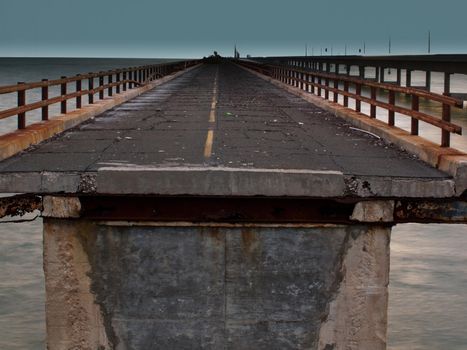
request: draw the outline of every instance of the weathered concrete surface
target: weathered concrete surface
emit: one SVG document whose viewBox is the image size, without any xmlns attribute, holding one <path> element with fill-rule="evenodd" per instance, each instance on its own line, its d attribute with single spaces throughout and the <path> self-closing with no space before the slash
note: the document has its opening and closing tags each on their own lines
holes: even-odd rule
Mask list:
<svg viewBox="0 0 467 350">
<path fill-rule="evenodd" d="M 100 184 L 107 191 L 111 187 L 118 188 L 120 184 L 99 181 L 99 177 L 112 174 L 109 168 L 116 168 L 113 175 L 122 176 L 122 168 L 180 168 L 195 169 L 193 174 L 186 172 L 185 182 L 201 168 L 258 169 L 258 174 L 251 179 L 260 189 L 265 169 L 288 170 L 293 174 L 298 171 L 340 172 L 350 181 L 342 196 L 385 197 L 396 197 L 401 194 L 410 197 L 450 197 L 459 195 L 460 182 L 451 176 L 427 165 L 388 143 L 352 129 L 350 123 L 325 110 L 265 81 L 234 65 L 220 64 L 202 66 L 139 96 L 60 136 L 24 153 L 0 163 L 0 191 L 48 193 L 100 192 Z M 213 136 L 212 155 L 204 157 L 206 135 L 209 128 Z M 214 96 L 217 102 L 215 109 L 211 111 Z M 209 183 L 200 183 L 200 188 L 207 188 Z M 355 183 L 361 183 L 363 187 L 359 190 Z M 225 176 L 220 170 L 215 176 Z M 235 194 L 235 188 L 230 188 L 230 193 Z M 158 189 L 149 189 L 152 194 Z M 463 169 L 456 172 L 463 175 Z M 172 175 L 168 170 L 166 176 Z"/>
<path fill-rule="evenodd" d="M 351 246 L 347 251 L 341 268 L 343 272 L 343 278 L 339 286 L 338 292 L 330 305 L 326 320 L 320 329 L 319 346 L 320 350 L 340 349 L 351 350 L 369 349 L 374 350 L 386 350 L 387 326 L 387 302 L 388 294 L 387 287 L 389 283 L 389 245 L 390 229 L 373 227 L 366 234 L 358 236 L 352 241 Z"/>
<path fill-rule="evenodd" d="M 348 226 L 319 225 L 304 227 L 181 227 L 126 226 L 101 225 L 92 222 L 45 218 L 45 228 L 48 344 L 50 350 L 75 348 L 148 349 L 361 349 L 365 350 L 384 349 L 386 320 L 389 239 L 389 229 L 366 225 Z"/>
<path fill-rule="evenodd" d="M 75 226 L 73 222 L 62 221 L 58 222 L 48 218 L 44 223 L 44 266 L 46 294 L 46 310 L 47 344 L 49 350 L 60 350 L 81 349 L 86 350 L 111 349 L 111 344 L 108 340 L 104 325 L 104 320 L 100 306 L 96 302 L 96 297 L 91 291 L 91 284 L 89 259 L 84 250 L 80 238 L 92 232 L 85 222 Z"/>
<path fill-rule="evenodd" d="M 350 219 L 362 222 L 374 223 L 381 222 L 394 222 L 394 208 L 395 204 L 394 201 L 365 201 L 363 202 L 358 202 L 355 207 L 352 215 Z"/>
<path fill-rule="evenodd" d="M 146 194 L 169 195 L 174 194 L 210 196 L 253 196 L 257 195 L 266 196 L 299 196 L 322 197 L 339 197 L 344 195 L 346 188 L 343 174 L 336 171 L 328 171 L 265 169 L 225 168 L 216 167 L 202 168 L 168 168 L 150 167 L 132 168 L 124 167 L 120 168 L 110 167 L 99 169 L 97 177 L 97 189 L 98 193 L 119 194 Z"/>
<path fill-rule="evenodd" d="M 47 196 L 43 196 L 43 208 L 42 215 L 43 217 L 58 218 L 80 218 L 81 204 L 79 198 L 75 197 L 67 197 Z"/>
</svg>

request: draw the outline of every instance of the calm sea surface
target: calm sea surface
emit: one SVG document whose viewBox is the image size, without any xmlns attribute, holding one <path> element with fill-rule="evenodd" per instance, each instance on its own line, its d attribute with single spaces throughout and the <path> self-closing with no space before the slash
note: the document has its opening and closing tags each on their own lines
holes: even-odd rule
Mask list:
<svg viewBox="0 0 467 350">
<path fill-rule="evenodd" d="M 467 349 L 467 225 L 430 225 L 406 224 L 396 226 L 393 230 L 391 246 L 391 270 L 389 308 L 389 349 L 395 350 L 404 349 L 418 350 L 443 349 Z M 44 286 L 42 266 L 42 226 L 41 219 L 22 224 L 4 223 L 12 217 L 0 221 L 0 349 L 44 349 L 45 339 L 44 298 Z M 14 84 L 20 81 L 37 81 L 45 78 L 52 79 L 82 73 L 161 62 L 167 60 L 127 59 L 26 59 L 0 58 L 0 85 Z M 453 76 L 453 90 L 457 92 L 467 92 L 467 77 Z M 438 131 L 421 123 L 421 135 L 438 142 L 440 137 Z M 453 121 L 467 129 L 467 113 L 463 110 L 453 112 Z M 16 96 L 0 96 L 0 110 L 15 106 Z M 0 134 L 14 129 L 16 120 L 0 120 Z M 467 137 L 455 136 L 452 146 L 467 151 Z M 442 91 L 442 75 L 433 73 L 433 91 Z M 439 106 L 421 101 L 421 109 L 438 115 Z M 396 116 L 399 127 L 408 128 L 410 120 Z M 422 85 L 424 75 L 415 73 L 413 79 L 413 85 Z M 27 96 L 28 102 L 39 99 L 38 93 L 32 93 Z M 28 120 L 38 120 L 39 114 L 28 115 Z M 378 118 L 385 119 L 386 113 L 378 110 Z M 57 105 L 50 113 L 58 113 Z M 369 107 L 362 104 L 362 111 Z M 402 103 L 411 103 L 400 99 Z M 36 215 L 30 215 L 31 220 Z"/>
</svg>

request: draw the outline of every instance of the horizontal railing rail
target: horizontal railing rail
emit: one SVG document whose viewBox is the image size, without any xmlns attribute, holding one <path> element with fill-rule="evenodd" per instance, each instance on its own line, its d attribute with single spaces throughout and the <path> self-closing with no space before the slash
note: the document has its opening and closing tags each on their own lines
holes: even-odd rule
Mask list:
<svg viewBox="0 0 467 350">
<path fill-rule="evenodd" d="M 444 94 L 438 94 L 410 87 L 403 87 L 388 83 L 380 83 L 351 76 L 328 73 L 286 65 L 263 64 L 250 61 L 236 60 L 237 63 L 289 85 L 330 100 L 330 91 L 333 95 L 331 100 L 335 103 L 339 103 L 339 96 L 343 96 L 342 103 L 344 107 L 349 108 L 349 97 L 355 101 L 355 110 L 361 113 L 361 101 L 370 105 L 370 118 L 376 118 L 376 107 L 382 108 L 388 111 L 387 125 L 395 126 L 395 113 L 411 117 L 411 135 L 419 135 L 419 120 L 441 129 L 441 147 L 450 147 L 450 133 L 462 135 L 462 127 L 451 123 L 451 107 L 462 108 L 463 101 Z M 441 118 L 430 115 L 420 111 L 420 98 L 440 103 L 442 107 L 442 113 Z M 396 105 L 396 93 L 411 96 L 411 108 Z M 387 101 L 382 101 L 377 98 L 379 90 L 388 91 Z M 364 87 L 370 89 L 370 98 L 361 94 Z"/>
<path fill-rule="evenodd" d="M 34 82 L 28 83 L 20 82 L 14 85 L 0 86 L 0 95 L 15 93 L 17 94 L 17 106 L 8 109 L 0 110 L 0 120 L 14 116 L 18 117 L 18 129 L 24 129 L 26 126 L 26 113 L 35 110 L 41 109 L 41 119 L 45 121 L 49 120 L 49 106 L 55 104 L 60 103 L 60 113 L 64 114 L 68 112 L 67 103 L 68 100 L 76 99 L 76 109 L 80 109 L 83 105 L 82 96 L 88 96 L 88 104 L 93 104 L 95 95 L 98 94 L 99 101 L 104 99 L 106 90 L 108 98 L 112 96 L 114 92 L 118 94 L 127 90 L 146 85 L 153 81 L 162 77 L 187 68 L 197 64 L 199 60 L 185 60 L 159 64 L 125 68 L 99 72 L 93 72 L 86 74 L 78 74 L 72 77 L 63 77 L 60 79 L 50 80 L 44 79 L 39 82 Z M 35 89 L 41 89 L 41 100 L 30 103 L 26 103 L 26 93 Z M 60 94 L 53 97 L 49 97 L 49 87 L 60 86 Z M 74 83 L 73 89 L 68 92 L 69 84 Z M 87 88 L 83 90 L 83 82 L 87 82 Z"/>
</svg>

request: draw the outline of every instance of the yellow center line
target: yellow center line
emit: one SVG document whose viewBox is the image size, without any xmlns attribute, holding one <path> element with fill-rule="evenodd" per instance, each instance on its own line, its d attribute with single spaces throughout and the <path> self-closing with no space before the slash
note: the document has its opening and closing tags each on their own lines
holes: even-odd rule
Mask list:
<svg viewBox="0 0 467 350">
<path fill-rule="evenodd" d="M 208 130 L 207 136 L 205 144 L 204 153 L 204 157 L 206 158 L 211 158 L 213 139 L 214 135 L 214 131 L 212 130 Z"/>
<path fill-rule="evenodd" d="M 214 80 L 213 96 L 212 100 L 210 113 L 209 118 L 209 122 L 211 123 L 215 123 L 215 118 L 217 103 L 217 78 L 218 80 L 217 73 L 218 73 L 216 70 L 215 82 Z"/>
<path fill-rule="evenodd" d="M 204 151 L 204 158 L 210 158 L 212 153 L 212 149 L 214 136 L 214 132 L 213 125 L 216 121 L 216 110 L 217 106 L 218 82 L 218 69 L 217 69 L 214 81 L 213 94 L 209 116 L 209 123 L 210 123 L 206 139 Z"/>
</svg>

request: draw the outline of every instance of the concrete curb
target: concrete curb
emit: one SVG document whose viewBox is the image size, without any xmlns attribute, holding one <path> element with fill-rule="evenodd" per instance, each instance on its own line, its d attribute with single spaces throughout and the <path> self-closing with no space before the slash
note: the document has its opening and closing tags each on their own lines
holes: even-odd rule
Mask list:
<svg viewBox="0 0 467 350">
<path fill-rule="evenodd" d="M 452 148 L 444 148 L 419 136 L 415 136 L 404 130 L 397 127 L 391 127 L 379 120 L 370 118 L 366 115 L 344 107 L 343 106 L 286 84 L 242 66 L 238 66 L 263 79 L 325 110 L 334 114 L 359 128 L 373 133 L 409 152 L 418 156 L 421 160 L 442 171 L 447 173 L 453 177 L 455 182 L 455 195 L 460 196 L 467 190 L 467 154 Z"/>
<path fill-rule="evenodd" d="M 331 171 L 229 168 L 215 167 L 125 167 L 102 167 L 96 172 L 79 173 L 73 172 L 40 172 L 0 173 L 0 192 L 7 193 L 67 194 L 117 195 L 210 196 L 251 196 L 337 198 L 451 198 L 456 197 L 454 180 L 450 179 L 396 178 L 343 175 L 341 172 Z"/>
<path fill-rule="evenodd" d="M 97 192 L 105 194 L 130 194 L 175 195 L 220 196 L 293 196 L 316 197 L 342 197 L 345 192 L 344 174 L 334 171 L 322 171 L 266 169 L 218 168 L 196 168 L 184 167 L 174 168 L 161 168 L 151 167 L 145 168 L 105 167 L 98 170 L 96 184 Z M 124 182 L 125 186 L 121 186 Z"/>
<path fill-rule="evenodd" d="M 113 97 L 97 101 L 91 105 L 87 105 L 80 109 L 66 114 L 62 114 L 52 118 L 48 121 L 35 123 L 28 126 L 24 129 L 16 131 L 0 136 L 0 161 L 10 157 L 26 149 L 32 145 L 39 143 L 79 124 L 104 112 L 129 100 L 164 83 L 174 79 L 183 74 L 200 66 L 196 65 L 185 70 L 166 76 L 143 87 L 137 88 L 118 94 Z"/>
</svg>

